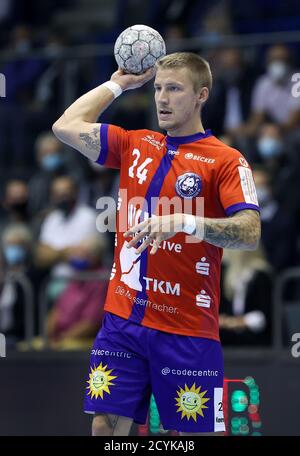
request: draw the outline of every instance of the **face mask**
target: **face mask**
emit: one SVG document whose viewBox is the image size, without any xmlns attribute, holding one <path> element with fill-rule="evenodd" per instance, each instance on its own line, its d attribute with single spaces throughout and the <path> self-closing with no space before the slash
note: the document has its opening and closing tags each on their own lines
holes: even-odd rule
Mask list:
<svg viewBox="0 0 300 456">
<path fill-rule="evenodd" d="M 76 258 L 72 258 L 69 263 L 75 270 L 80 271 L 84 271 L 89 269 L 90 268 L 90 264 L 88 260 L 84 259 Z"/>
<path fill-rule="evenodd" d="M 288 66 L 285 62 L 281 61 L 272 61 L 268 66 L 268 73 L 272 80 L 275 81 L 279 81 L 283 79 L 287 74 L 288 70 Z"/>
<path fill-rule="evenodd" d="M 27 214 L 28 207 L 28 203 L 26 200 L 25 202 L 19 203 L 13 203 L 9 205 L 9 209 L 14 212 L 18 213 L 20 215 L 26 216 Z"/>
<path fill-rule="evenodd" d="M 22 247 L 18 245 L 9 245 L 5 247 L 4 248 L 3 253 L 7 264 L 11 265 L 15 265 L 20 263 L 24 261 L 26 257 L 26 250 Z"/>
<path fill-rule="evenodd" d="M 75 203 L 76 202 L 72 199 L 73 200 L 62 200 L 56 203 L 55 206 L 58 209 L 64 212 L 65 215 L 67 215 L 71 212 L 74 207 Z"/>
<path fill-rule="evenodd" d="M 41 160 L 41 165 L 44 170 L 49 171 L 54 171 L 60 168 L 63 163 L 63 160 L 60 154 L 51 154 L 49 155 L 45 155 Z"/>
<path fill-rule="evenodd" d="M 261 205 L 263 205 L 271 199 L 271 194 L 269 188 L 266 186 L 262 185 L 257 187 L 256 188 L 258 203 Z"/>
<path fill-rule="evenodd" d="M 266 136 L 261 138 L 260 138 L 258 142 L 258 151 L 262 158 L 266 159 L 274 157 L 276 157 L 280 154 L 281 148 L 281 143 L 280 141 L 276 139 L 271 137 Z"/>
</svg>

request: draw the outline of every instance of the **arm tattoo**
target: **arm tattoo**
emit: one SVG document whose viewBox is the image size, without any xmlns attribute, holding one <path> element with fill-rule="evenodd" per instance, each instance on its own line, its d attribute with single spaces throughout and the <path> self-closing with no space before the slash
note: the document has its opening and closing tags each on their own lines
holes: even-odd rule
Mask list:
<svg viewBox="0 0 300 456">
<path fill-rule="evenodd" d="M 83 141 L 87 149 L 93 150 L 100 151 L 100 133 L 99 129 L 95 128 L 94 128 L 90 134 L 88 133 L 81 133 L 79 134 L 79 138 Z"/>
<path fill-rule="evenodd" d="M 254 210 L 245 210 L 239 212 L 228 218 L 213 219 L 205 218 L 204 221 L 204 240 L 214 245 L 222 248 L 237 249 L 251 250 L 255 249 L 260 238 L 260 220 L 259 213 Z"/>
</svg>

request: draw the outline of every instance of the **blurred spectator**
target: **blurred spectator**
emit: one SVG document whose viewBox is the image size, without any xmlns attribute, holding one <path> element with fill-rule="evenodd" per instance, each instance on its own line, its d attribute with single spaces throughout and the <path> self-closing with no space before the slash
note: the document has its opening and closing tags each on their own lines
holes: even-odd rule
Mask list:
<svg viewBox="0 0 300 456">
<path fill-rule="evenodd" d="M 261 126 L 258 136 L 257 145 L 258 157 L 260 161 L 267 165 L 269 169 L 276 167 L 279 158 L 283 152 L 283 139 L 281 135 L 280 127 L 276 124 L 272 123 L 266 123 Z"/>
<path fill-rule="evenodd" d="M 16 166 L 22 164 L 27 163 L 26 154 L 29 150 L 30 138 L 28 134 L 32 120 L 30 111 L 32 102 L 35 84 L 39 76 L 45 67 L 45 63 L 38 59 L 26 57 L 33 47 L 32 29 L 26 25 L 18 25 L 12 30 L 11 37 L 7 50 L 16 54 L 15 60 L 11 60 L 5 65 L 1 67 L 1 72 L 6 76 L 6 97 L 1 101 L 0 110 L 0 137 L 2 142 L 1 148 L 4 153 L 3 166 L 7 167 L 9 159 Z"/>
<path fill-rule="evenodd" d="M 0 23 L 4 22 L 5 21 L 10 17 L 12 5 L 12 1 L 10 0 L 2 0 L 0 4 Z"/>
<path fill-rule="evenodd" d="M 246 64 L 244 57 L 240 50 L 235 48 L 231 48 L 220 51 L 216 57 L 217 62 L 216 77 L 209 101 L 205 106 L 203 116 L 205 124 L 209 125 L 216 135 L 223 134 L 238 134 L 241 126 L 249 117 L 251 105 L 251 96 L 255 78 L 254 70 Z"/>
<path fill-rule="evenodd" d="M 115 206 L 113 205 L 104 208 L 107 217 L 111 220 L 115 220 L 116 214 L 116 209 L 118 200 L 119 182 L 119 172 L 116 170 L 107 168 L 97 163 L 90 160 L 85 160 L 84 164 L 85 170 L 85 182 L 81 186 L 81 197 L 88 202 L 90 206 L 98 209 L 97 204 L 98 199 L 102 197 L 111 197 L 115 202 Z M 115 232 L 110 230 L 107 234 L 107 241 L 109 244 L 106 259 L 106 265 L 110 265 L 113 258 L 113 254 L 115 242 Z"/>
<path fill-rule="evenodd" d="M 225 266 L 223 275 L 222 296 L 220 310 L 220 337 L 223 345 L 233 345 L 237 347 L 248 345 L 271 345 L 271 322 L 272 318 L 271 309 L 272 280 L 271 269 L 263 254 L 262 249 L 258 249 L 254 251 L 230 250 L 225 250 L 224 261 Z"/>
<path fill-rule="evenodd" d="M 33 45 L 33 32 L 32 28 L 28 25 L 24 23 L 25 24 L 19 24 L 15 26 L 12 30 L 10 38 L 7 49 L 13 51 L 22 55 L 26 53 L 32 49 Z"/>
<path fill-rule="evenodd" d="M 70 0 L 44 0 L 42 3 L 38 0 L 1 0 L 1 3 L 9 1 L 11 8 L 11 14 L 15 24 L 16 23 L 25 22 L 36 27 L 48 26 L 52 19 L 54 14 L 58 8 L 66 8 L 70 6 L 74 8 L 74 1 Z"/>
<path fill-rule="evenodd" d="M 299 190 L 300 172 L 300 156 L 299 152 L 300 144 L 300 134 L 298 129 L 286 136 L 285 135 L 284 142 L 283 152 L 280 158 L 280 165 L 276 177 L 272 184 L 274 196 L 279 203 L 281 209 L 290 214 L 294 221 L 294 225 L 298 227 L 298 234 L 300 235 L 299 225 L 300 227 L 300 194 Z"/>
<path fill-rule="evenodd" d="M 77 280 L 75 276 L 67 286 L 54 305 L 48 316 L 47 323 L 47 338 L 51 347 L 63 349 L 78 348 L 84 348 L 90 345 L 91 341 L 95 336 L 98 330 L 102 320 L 104 304 L 107 290 L 108 280 L 95 280 L 89 281 Z M 105 237 L 96 236 L 88 239 L 80 243 L 78 247 L 73 249 L 70 259 L 70 263 L 74 272 L 97 272 L 105 277 L 109 276 L 108 270 L 103 265 L 103 259 L 105 255 L 106 247 L 106 242 Z"/>
<path fill-rule="evenodd" d="M 256 166 L 252 169 L 257 192 L 258 200 L 261 210 L 262 235 L 261 239 L 262 245 L 265 251 L 267 259 L 275 271 L 279 271 L 285 268 L 295 265 L 296 260 L 297 226 L 291 214 L 278 204 L 274 197 L 271 182 L 270 171 L 263 167 Z"/>
<path fill-rule="evenodd" d="M 1 49 L 5 45 L 9 31 L 11 27 L 11 23 L 13 19 L 13 11 L 16 0 L 2 0 L 0 3 L 0 47 Z"/>
<path fill-rule="evenodd" d="M 32 214 L 35 214 L 50 207 L 50 189 L 53 179 L 58 176 L 72 173 L 71 172 L 71 168 L 66 161 L 62 151 L 62 143 L 56 139 L 52 132 L 48 131 L 41 134 L 36 140 L 35 144 L 36 158 L 40 169 L 33 175 L 29 182 L 29 200 L 30 210 Z"/>
<path fill-rule="evenodd" d="M 206 5 L 206 13 L 202 21 L 199 20 L 201 16 L 201 12 L 203 11 L 203 5 L 197 1 L 195 6 L 198 10 L 198 15 L 195 15 L 195 9 L 190 11 L 190 21 L 194 24 L 196 33 L 193 34 L 199 34 L 199 28 L 201 31 L 201 35 L 205 41 L 210 44 L 217 45 L 222 45 L 223 36 L 232 33 L 232 24 L 230 10 L 229 10 L 227 2 L 223 2 L 213 1 Z"/>
<path fill-rule="evenodd" d="M 163 34 L 166 46 L 166 49 L 168 49 L 168 53 L 175 52 L 177 51 L 181 43 L 181 40 L 187 38 L 187 35 L 185 30 L 182 24 L 174 23 L 170 23 L 165 27 L 164 34 Z"/>
<path fill-rule="evenodd" d="M 178 41 L 183 39 L 186 38 L 186 32 L 182 24 L 176 23 L 171 23 L 166 26 L 164 33 L 164 39 L 166 44 L 166 48 L 170 49 L 169 48 L 168 43 L 172 43 L 173 40 Z"/>
<path fill-rule="evenodd" d="M 111 196 L 117 202 L 118 193 L 119 187 L 119 172 L 113 169 L 110 169 L 90 160 L 88 162 L 88 168 L 86 172 L 86 179 L 85 188 L 84 192 L 90 205 L 96 208 L 96 204 L 99 197 L 104 196 Z"/>
<path fill-rule="evenodd" d="M 292 83 L 291 79 L 292 75 L 295 71 L 292 64 L 291 54 L 289 48 L 283 45 L 276 45 L 269 48 L 267 55 L 267 72 L 259 78 L 255 85 L 252 100 L 252 113 L 244 131 L 249 134 L 254 134 L 257 130 L 261 123 L 267 120 L 278 123 L 285 132 L 291 131 L 299 126 L 300 122 L 300 98 L 293 97 L 292 90 Z"/>
<path fill-rule="evenodd" d="M 28 200 L 28 186 L 24 181 L 15 179 L 8 182 L 5 189 L 3 202 L 2 205 L 2 213 L 0 219 L 0 234 L 4 227 L 12 223 L 29 223 Z"/>
<path fill-rule="evenodd" d="M 5 263 L 10 271 L 22 271 L 27 264 L 30 258 L 30 254 L 32 249 L 32 238 L 31 233 L 27 226 L 23 224 L 13 224 L 6 227 L 2 234 L 2 240 L 3 254 Z"/>
<path fill-rule="evenodd" d="M 24 330 L 25 300 L 24 291 L 20 284 L 13 280 L 14 274 L 21 274 L 26 276 L 28 280 L 32 283 L 34 275 L 31 265 L 32 239 L 30 231 L 26 225 L 18 224 L 12 224 L 5 228 L 1 240 L 3 255 L 3 275 L 0 281 L 0 332 L 6 335 L 8 345 L 13 345 L 18 341 L 24 338 Z"/>
<path fill-rule="evenodd" d="M 65 102 L 66 91 L 68 91 L 68 98 L 74 96 L 74 91 L 78 84 L 74 79 L 79 77 L 79 74 L 73 70 L 78 67 L 80 62 L 73 64 L 73 68 L 72 81 L 68 80 L 64 77 L 66 69 L 66 60 L 61 58 L 61 55 L 68 42 L 64 34 L 57 31 L 48 29 L 47 34 L 44 39 L 44 50 L 48 57 L 47 60 L 47 65 L 36 82 L 32 105 L 35 111 L 40 113 L 45 118 L 48 114 L 48 118 L 53 116 L 63 109 Z"/>
<path fill-rule="evenodd" d="M 150 101 L 149 98 L 149 91 L 148 93 L 144 90 L 138 91 L 133 91 L 126 93 L 122 99 L 120 98 L 115 110 L 112 114 L 111 119 L 111 123 L 117 125 L 122 124 L 123 128 L 130 130 L 143 129 L 147 123 L 147 107 Z M 134 106 L 134 109 L 131 107 Z"/>
<path fill-rule="evenodd" d="M 97 234 L 96 227 L 96 212 L 89 207 L 78 203 L 78 188 L 74 179 L 70 176 L 62 176 L 54 179 L 51 189 L 51 196 L 52 202 L 55 208 L 45 219 L 42 225 L 39 242 L 37 247 L 36 256 L 36 263 L 39 268 L 50 268 L 56 276 L 63 276 L 70 275 L 72 269 L 68 262 L 74 248 L 76 247 L 86 238 Z"/>
<path fill-rule="evenodd" d="M 267 169 L 272 181 L 275 186 L 282 173 L 283 167 L 288 164 L 288 158 L 286 152 L 286 137 L 283 137 L 281 127 L 274 123 L 269 122 L 261 125 L 259 129 L 256 141 L 256 150 L 252 158 L 255 163 L 264 165 L 263 166 Z"/>
</svg>

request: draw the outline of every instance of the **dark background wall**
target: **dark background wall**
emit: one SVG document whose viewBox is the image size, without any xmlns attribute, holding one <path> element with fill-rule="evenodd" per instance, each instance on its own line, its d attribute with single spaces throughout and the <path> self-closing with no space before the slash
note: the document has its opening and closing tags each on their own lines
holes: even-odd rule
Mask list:
<svg viewBox="0 0 300 456">
<path fill-rule="evenodd" d="M 83 399 L 89 354 L 84 352 L 78 353 L 60 353 L 54 352 L 32 353 L 8 353 L 7 358 L 0 358 L 0 435 L 50 435 L 54 436 L 63 435 L 90 435 L 91 417 L 83 413 Z M 254 377 L 260 389 L 261 396 L 260 413 L 262 420 L 262 435 L 300 435 L 300 424 L 299 420 L 300 400 L 299 390 L 300 380 L 300 358 L 296 359 L 288 352 L 277 354 L 273 352 L 253 351 L 248 352 L 243 349 L 242 353 L 225 351 L 225 373 L 227 378 L 244 378 L 248 376 Z"/>
</svg>

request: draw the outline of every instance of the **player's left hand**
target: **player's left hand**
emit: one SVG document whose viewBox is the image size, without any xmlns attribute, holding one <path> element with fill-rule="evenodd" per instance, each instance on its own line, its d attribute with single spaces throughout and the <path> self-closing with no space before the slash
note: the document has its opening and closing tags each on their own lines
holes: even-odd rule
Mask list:
<svg viewBox="0 0 300 456">
<path fill-rule="evenodd" d="M 124 237 L 134 236 L 132 240 L 128 242 L 127 248 L 135 246 L 139 241 L 145 238 L 144 242 L 137 248 L 135 253 L 138 254 L 142 253 L 152 242 L 153 244 L 150 253 L 152 255 L 156 253 L 161 242 L 172 237 L 176 234 L 183 231 L 184 221 L 182 212 L 176 214 L 161 216 L 154 216 L 134 226 L 124 233 Z"/>
</svg>

